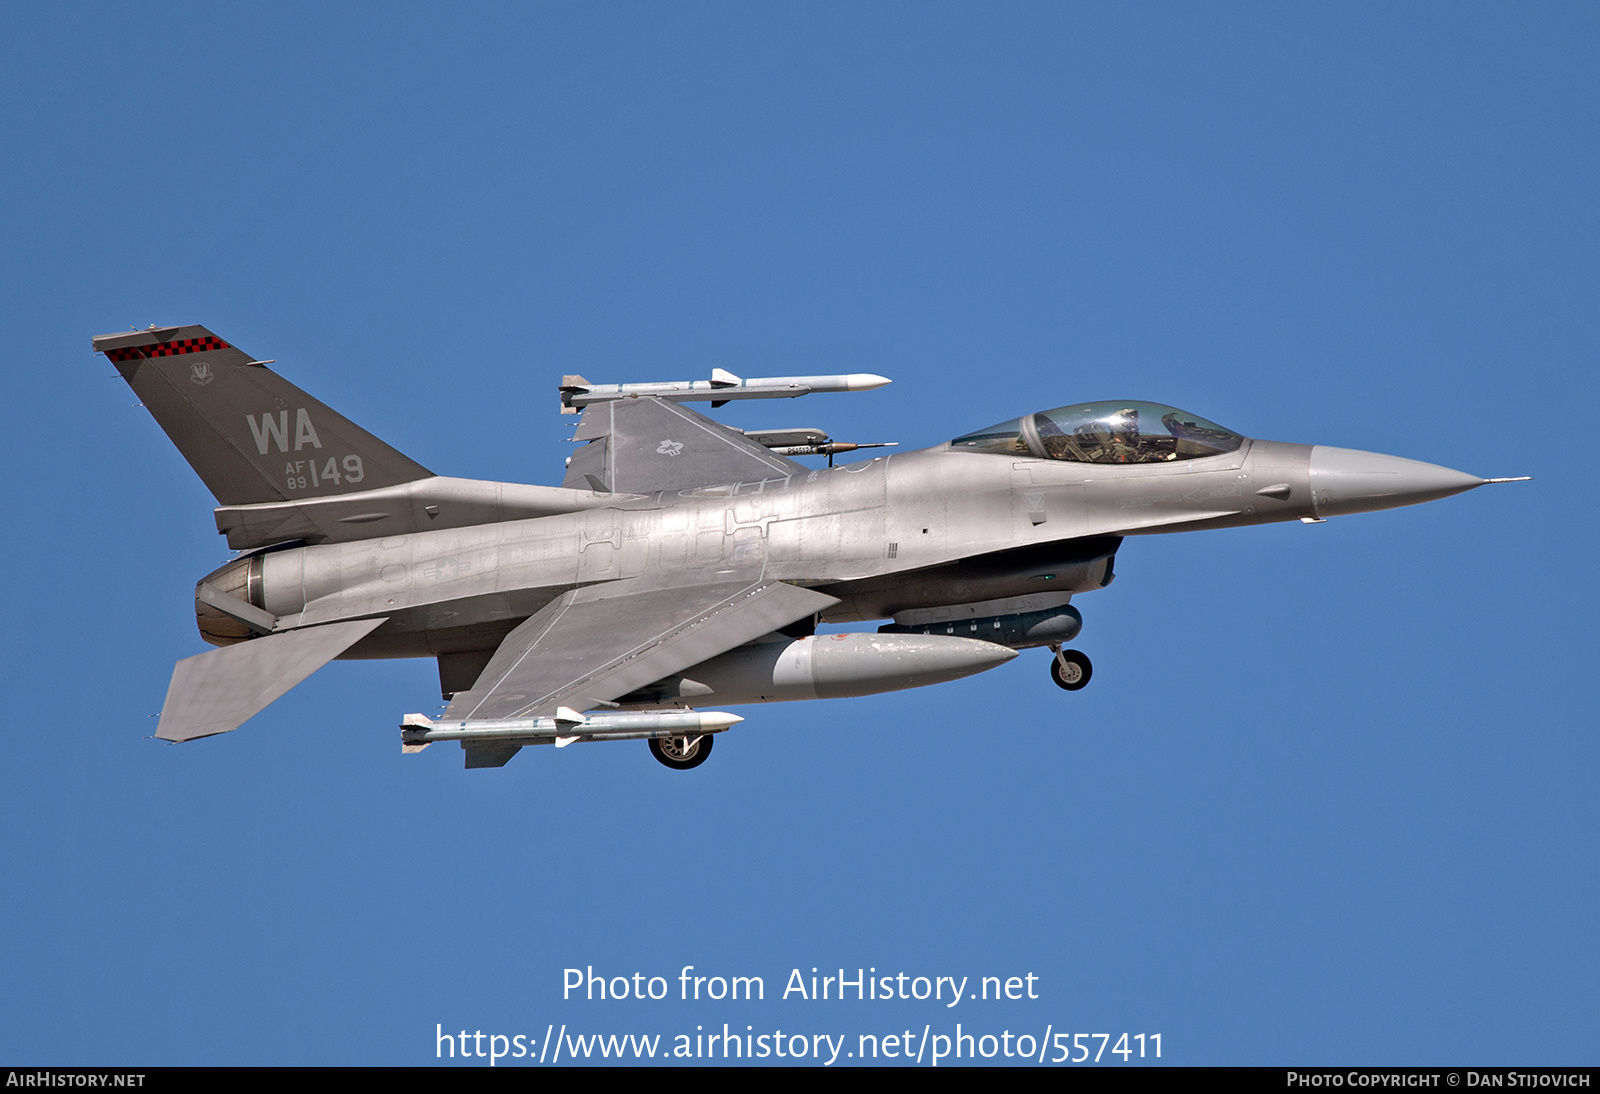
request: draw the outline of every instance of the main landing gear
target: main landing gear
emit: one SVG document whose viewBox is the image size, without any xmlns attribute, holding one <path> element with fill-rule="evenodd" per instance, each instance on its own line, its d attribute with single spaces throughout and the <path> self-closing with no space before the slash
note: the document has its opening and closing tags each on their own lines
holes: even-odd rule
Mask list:
<svg viewBox="0 0 1600 1094">
<path fill-rule="evenodd" d="M 691 737 L 674 737 L 652 738 L 648 742 L 651 753 L 661 763 L 676 770 L 687 770 L 698 766 L 709 757 L 714 741 L 710 734 Z"/>
<path fill-rule="evenodd" d="M 1092 665 L 1090 659 L 1080 651 L 1069 649 L 1064 650 L 1056 645 L 1053 649 L 1055 655 L 1051 662 L 1050 671 L 1052 680 L 1062 689 L 1070 691 L 1080 690 L 1089 683 L 1092 673 Z"/>
</svg>

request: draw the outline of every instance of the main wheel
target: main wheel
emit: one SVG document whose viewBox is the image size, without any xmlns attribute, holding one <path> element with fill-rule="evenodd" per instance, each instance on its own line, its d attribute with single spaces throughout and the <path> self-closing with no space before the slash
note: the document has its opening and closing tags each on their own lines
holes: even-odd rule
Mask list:
<svg viewBox="0 0 1600 1094">
<path fill-rule="evenodd" d="M 649 738 L 650 751 L 659 762 L 673 769 L 686 770 L 699 766 L 711 753 L 714 741 L 712 736 L 708 734 L 694 737 Z"/>
<path fill-rule="evenodd" d="M 1075 691 L 1087 686 L 1092 674 L 1092 665 L 1089 658 L 1079 650 L 1062 650 L 1051 662 L 1051 679 L 1060 687 L 1066 690 Z"/>
</svg>

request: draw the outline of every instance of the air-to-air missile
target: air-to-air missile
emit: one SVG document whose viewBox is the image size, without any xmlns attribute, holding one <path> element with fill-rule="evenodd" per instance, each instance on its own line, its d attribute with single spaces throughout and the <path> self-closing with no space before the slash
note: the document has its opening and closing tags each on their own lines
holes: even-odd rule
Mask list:
<svg viewBox="0 0 1600 1094">
<path fill-rule="evenodd" d="M 460 742 L 469 768 L 501 766 L 524 745 L 643 738 L 664 765 L 693 768 L 738 716 L 695 708 L 864 695 L 955 680 L 1007 662 L 1029 647 L 1051 649 L 1050 677 L 1069 692 L 1087 685 L 1093 668 L 1083 652 L 1065 648 L 1084 624 L 1073 598 L 1110 584 L 1117 550 L 1131 536 L 1329 517 L 1409 505 L 1500 482 L 1409 459 L 1339 448 L 1255 440 L 1171 406 L 1126 400 L 1076 404 L 1022 415 L 930 447 L 834 466 L 834 455 L 892 442 L 837 442 L 817 428 L 739 432 L 678 404 L 872 390 L 889 382 L 876 374 L 743 379 L 719 369 L 706 381 L 601 385 L 570 375 L 559 386 L 562 413 L 582 412 L 561 487 L 440 478 L 199 326 L 129 332 L 94 338 L 217 498 L 216 525 L 241 555 L 201 579 L 193 601 L 202 638 L 222 648 L 178 662 L 156 736 L 179 741 L 231 731 L 333 658 L 433 657 L 448 707 L 440 718 L 406 715 L 401 738 L 407 752 L 447 739 Z M 880 621 L 875 631 L 819 632 L 819 625 Z M 805 467 L 790 456 L 827 456 L 828 467 Z"/>
<path fill-rule="evenodd" d="M 714 368 L 710 380 L 609 384 L 593 384 L 577 374 L 563 377 L 560 388 L 563 413 L 575 413 L 587 406 L 606 401 L 647 397 L 679 402 L 708 401 L 717 408 L 729 401 L 749 399 L 792 398 L 814 393 L 858 392 L 871 390 L 890 384 L 890 379 L 875 374 L 859 373 L 851 374 L 757 378 L 743 379 L 721 368 Z"/>
</svg>

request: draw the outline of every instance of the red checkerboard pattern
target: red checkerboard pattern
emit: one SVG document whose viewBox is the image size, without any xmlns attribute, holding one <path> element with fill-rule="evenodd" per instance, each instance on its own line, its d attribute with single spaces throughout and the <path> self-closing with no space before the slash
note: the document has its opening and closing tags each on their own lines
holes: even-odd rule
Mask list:
<svg viewBox="0 0 1600 1094">
<path fill-rule="evenodd" d="M 118 362 L 136 359 L 171 356 L 222 349 L 232 348 L 229 344 L 213 336 L 198 338 L 111 350 L 105 353 L 110 360 Z"/>
</svg>

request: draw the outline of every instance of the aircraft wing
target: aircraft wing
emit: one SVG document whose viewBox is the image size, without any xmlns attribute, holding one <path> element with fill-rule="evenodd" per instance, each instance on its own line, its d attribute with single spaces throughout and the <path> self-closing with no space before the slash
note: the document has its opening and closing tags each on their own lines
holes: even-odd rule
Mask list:
<svg viewBox="0 0 1600 1094">
<path fill-rule="evenodd" d="M 809 469 L 748 439 L 741 433 L 675 403 L 658 398 L 644 397 L 598 403 L 585 409 L 572 440 L 588 442 L 572 456 L 563 485 L 573 489 L 593 488 L 595 481 L 611 492 L 643 494 L 809 473 Z"/>
<path fill-rule="evenodd" d="M 566 592 L 507 635 L 470 691 L 458 693 L 443 716 L 450 720 L 550 717 L 562 706 L 581 711 L 625 694 L 822 610 L 839 601 L 824 594 L 779 582 L 742 580 L 630 593 L 614 583 Z M 467 767 L 501 766 L 519 749 L 516 744 L 467 747 Z"/>
</svg>

